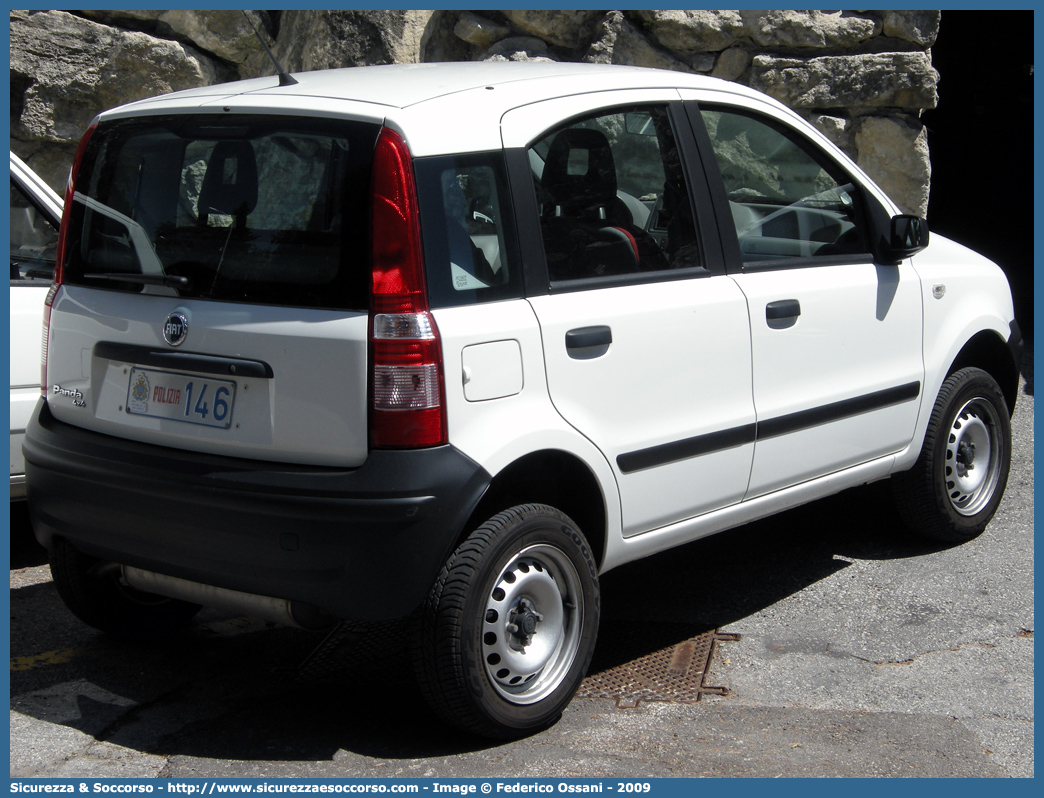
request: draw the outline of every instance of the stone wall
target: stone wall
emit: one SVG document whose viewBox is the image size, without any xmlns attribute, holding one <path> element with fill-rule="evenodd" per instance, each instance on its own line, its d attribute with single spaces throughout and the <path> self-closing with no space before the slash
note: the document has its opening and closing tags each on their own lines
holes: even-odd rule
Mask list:
<svg viewBox="0 0 1044 798">
<path fill-rule="evenodd" d="M 11 11 L 11 146 L 53 185 L 62 186 L 79 136 L 96 113 L 118 104 L 171 91 L 275 72 L 250 27 L 257 26 L 288 71 L 370 64 L 462 60 L 554 60 L 641 65 L 711 75 L 755 87 L 797 110 L 857 161 L 906 211 L 926 213 L 931 168 L 921 111 L 935 107 L 937 78 L 929 51 L 939 31 L 939 11 L 820 12 L 816 11 L 275 11 L 154 11 Z"/>
</svg>

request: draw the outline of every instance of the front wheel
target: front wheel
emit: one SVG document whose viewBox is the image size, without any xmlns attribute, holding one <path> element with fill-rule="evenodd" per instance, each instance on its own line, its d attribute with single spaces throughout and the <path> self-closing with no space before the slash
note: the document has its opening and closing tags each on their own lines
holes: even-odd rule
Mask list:
<svg viewBox="0 0 1044 798">
<path fill-rule="evenodd" d="M 450 557 L 426 601 L 421 620 L 418 674 L 422 690 L 435 712 L 457 727 L 488 737 L 510 738 L 538 731 L 556 721 L 577 690 L 593 654 L 599 619 L 599 592 L 596 569 L 587 541 L 569 518 L 553 508 L 541 505 L 522 505 L 499 514 L 475 530 Z"/>
<path fill-rule="evenodd" d="M 932 539 L 950 543 L 964 542 L 980 534 L 997 510 L 1007 482 L 1011 455 L 1011 434 L 1009 414 L 1003 394 L 993 377 L 981 369 L 967 368 L 955 372 L 943 384 L 931 416 L 920 456 L 912 469 L 892 479 L 897 506 L 906 525 L 919 534 Z"/>
</svg>

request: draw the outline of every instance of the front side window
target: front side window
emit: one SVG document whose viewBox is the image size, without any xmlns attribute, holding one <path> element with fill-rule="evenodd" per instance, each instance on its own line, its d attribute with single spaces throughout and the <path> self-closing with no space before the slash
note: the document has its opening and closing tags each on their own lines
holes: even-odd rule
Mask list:
<svg viewBox="0 0 1044 798">
<path fill-rule="evenodd" d="M 697 268 L 703 264 L 687 188 L 672 130 L 664 107 L 645 106 L 606 112 L 576 120 L 544 136 L 528 150 L 540 207 L 540 222 L 550 281 L 555 282 Z"/>
<path fill-rule="evenodd" d="M 360 310 L 367 307 L 369 176 L 377 125 L 288 117 L 166 117 L 115 123 L 99 128 L 91 137 L 77 181 L 70 222 L 65 282 L 107 289 L 249 303 Z"/>
<path fill-rule="evenodd" d="M 796 135 L 773 123 L 733 111 L 704 108 L 701 113 L 710 138 L 729 203 L 743 260 L 747 263 L 860 254 L 869 251 L 858 190 L 846 175 L 823 155 L 813 153 L 808 143 L 799 144 Z"/>
</svg>

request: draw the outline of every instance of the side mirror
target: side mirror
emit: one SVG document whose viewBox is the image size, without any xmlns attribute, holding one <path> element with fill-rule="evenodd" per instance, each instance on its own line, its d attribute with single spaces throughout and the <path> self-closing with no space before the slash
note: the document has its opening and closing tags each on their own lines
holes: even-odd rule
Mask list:
<svg viewBox="0 0 1044 798">
<path fill-rule="evenodd" d="M 925 249 L 929 242 L 929 229 L 926 221 L 922 217 L 911 215 L 898 215 L 891 218 L 888 252 L 891 260 L 897 262 L 910 257 Z"/>
</svg>

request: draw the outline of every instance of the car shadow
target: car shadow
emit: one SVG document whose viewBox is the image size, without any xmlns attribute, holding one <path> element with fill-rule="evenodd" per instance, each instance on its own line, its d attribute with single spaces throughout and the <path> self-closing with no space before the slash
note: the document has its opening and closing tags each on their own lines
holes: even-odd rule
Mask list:
<svg viewBox="0 0 1044 798">
<path fill-rule="evenodd" d="M 1026 395 L 1033 396 L 1034 392 L 1034 354 L 1032 342 L 1027 342 L 1024 347 L 1020 367 L 1020 371 L 1023 381 L 1023 391 Z"/>
<path fill-rule="evenodd" d="M 321 635 L 205 611 L 191 627 L 178 636 L 142 643 L 123 642 L 95 633 L 65 613 L 50 581 L 12 591 L 11 708 L 30 717 L 75 728 L 93 737 L 149 754 L 254 761 L 328 761 L 339 751 L 383 759 L 407 759 L 446 756 L 491 748 L 497 744 L 448 729 L 426 708 L 415 685 L 406 633 L 401 625 L 392 629 L 368 657 L 365 639 L 341 667 L 328 668 L 321 678 L 300 681 L 300 667 L 321 640 Z M 615 569 L 603 577 L 601 630 L 591 672 L 604 670 L 743 619 L 849 566 L 847 559 L 891 559 L 921 556 L 944 548 L 925 545 L 904 532 L 888 498 L 887 485 L 880 483 L 851 491 Z M 53 661 L 37 660 L 45 651 Z"/>
<path fill-rule="evenodd" d="M 46 550 L 36 541 L 33 533 L 28 511 L 28 504 L 24 501 L 10 503 L 10 568 L 14 570 L 46 564 L 47 560 Z"/>
</svg>

